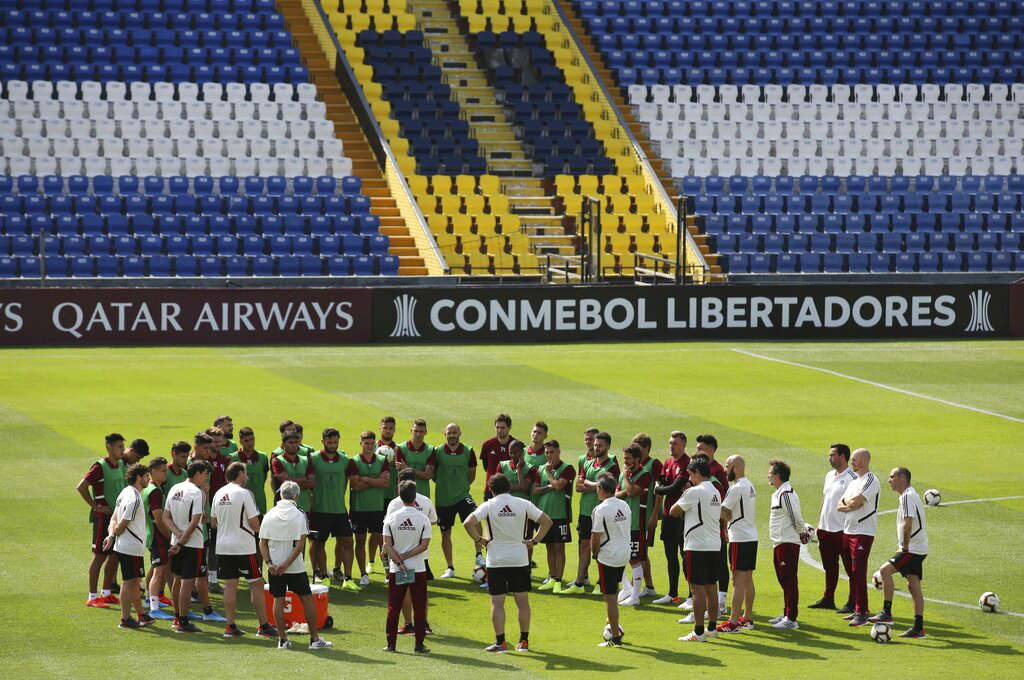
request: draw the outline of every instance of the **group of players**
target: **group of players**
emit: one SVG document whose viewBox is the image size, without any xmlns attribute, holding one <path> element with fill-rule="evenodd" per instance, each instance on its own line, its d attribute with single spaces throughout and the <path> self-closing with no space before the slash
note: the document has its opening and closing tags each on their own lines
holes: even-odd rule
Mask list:
<svg viewBox="0 0 1024 680">
<path fill-rule="evenodd" d="M 284 543 L 280 527 L 303 518 L 314 578 L 357 592 L 368 585 L 379 553 L 389 574 L 388 650 L 393 650 L 399 610 L 406 616 L 402 633 L 415 634 L 418 652 L 428 631 L 425 582 L 432 577 L 427 559 L 431 523 L 439 525 L 446 568 L 440 578 L 456 576 L 450 533 L 457 516 L 475 543 L 476 564 L 490 593 L 496 640 L 487 650 L 504 652 L 504 597 L 512 594 L 520 610 L 520 650 L 528 649 L 529 603 L 534 546 L 545 545 L 548 574 L 537 589 L 570 596 L 588 593 L 590 562 L 597 561 L 598 583 L 593 592 L 604 596 L 608 617 L 604 646 L 622 644 L 618 606 L 637 606 L 642 598 L 692 611 L 679 622 L 695 624 L 680 640 L 692 641 L 753 628 L 754 573 L 757 552 L 756 493 L 741 455 L 716 461 L 718 443 L 714 435 L 700 435 L 691 459 L 683 431 L 671 432 L 665 461 L 651 457 L 652 438 L 640 432 L 614 457 L 611 436 L 592 427 L 584 432 L 584 451 L 572 466 L 543 421 L 534 423 L 528 443 L 511 436 L 511 417 L 501 413 L 495 420 L 495 436 L 482 444 L 479 455 L 463 441 L 456 423 L 447 425 L 441 446 L 426 444 L 427 423 L 414 419 L 407 442 L 395 442 L 395 418 L 382 418 L 379 433 L 361 432 L 359 453 L 351 457 L 339 450 L 339 430 L 324 429 L 319 450 L 303 443 L 303 427 L 289 420 L 280 424 L 281 445 L 269 455 L 256 449 L 253 429 L 242 428 L 235 443 L 231 417 L 218 417 L 212 427 L 172 446 L 170 457 L 138 462 L 149 453 L 147 442 L 137 439 L 126 449 L 122 435 L 107 435 L 105 456 L 94 463 L 77 488 L 90 507 L 93 535 L 87 606 L 104 608 L 120 603 L 122 628 L 138 628 L 161 618 L 172 619 L 175 632 L 195 632 L 189 608 L 196 597 L 203 605 L 202 619 L 225 622 L 225 638 L 243 634 L 234 621 L 239 577 L 247 580 L 261 635 L 288 647 L 286 632 L 269 624 L 263 594 L 262 567 L 266 561 L 271 594 L 279 601 L 289 589 L 308 603 L 309 587 L 285 575 L 305 574 L 304 540 Z M 888 482 L 900 496 L 897 524 L 900 551 L 878 570 L 884 592 L 883 610 L 872 616 L 867 603 L 868 560 L 877 525 L 880 482 L 870 470 L 870 452 L 835 443 L 831 448 L 816 536 L 825 573 L 825 593 L 811 608 L 833 610 L 840 562 L 850 578 L 850 599 L 839 609 L 854 626 L 890 620 L 894 572 L 905 576 L 914 601 L 915 623 L 903 637 L 923 637 L 922 562 L 927 553 L 924 508 L 905 467 L 892 470 Z M 797 629 L 799 547 L 809 542 L 814 528 L 805 524 L 786 462 L 771 460 L 767 479 L 773 487 L 769 524 L 776 573 L 784 595 L 784 612 L 769 622 L 776 629 Z M 660 520 L 668 573 L 668 594 L 657 596 L 648 556 Z M 579 568 L 573 580 L 564 574 L 574 494 L 578 495 Z M 469 493 L 479 465 L 486 473 L 484 503 L 478 507 Z M 419 526 L 407 514 L 424 515 L 427 529 L 415 542 L 404 531 Z M 212 610 L 209 591 L 223 591 L 225 617 Z M 730 575 L 734 584 L 730 616 L 718 624 L 719 613 L 725 611 Z M 328 647 L 309 618 L 312 648 Z M 328 573 L 327 542 L 334 537 L 334 570 Z M 278 502 L 267 518 L 267 480 Z M 118 565 L 122 581 L 119 598 L 111 593 Z M 689 596 L 680 592 L 680 558 Z M 149 549 L 152 569 L 147 577 L 142 557 Z M 276 543 L 287 557 L 274 561 Z M 359 583 L 352 575 L 353 560 L 359 568 Z"/>
</svg>

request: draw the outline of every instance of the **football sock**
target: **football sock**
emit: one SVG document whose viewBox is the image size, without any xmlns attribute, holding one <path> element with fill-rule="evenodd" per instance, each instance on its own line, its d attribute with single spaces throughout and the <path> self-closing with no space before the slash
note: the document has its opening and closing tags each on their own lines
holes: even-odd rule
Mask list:
<svg viewBox="0 0 1024 680">
<path fill-rule="evenodd" d="M 88 595 L 88 599 L 91 600 L 96 599 L 98 596 L 98 594 L 93 592 L 90 592 Z"/>
<path fill-rule="evenodd" d="M 632 587 L 635 596 L 638 596 L 643 590 L 643 570 L 642 565 L 637 565 L 632 568 Z"/>
<path fill-rule="evenodd" d="M 704 634 L 704 626 L 700 625 L 700 626 L 695 625 L 694 632 L 699 636 Z"/>
<path fill-rule="evenodd" d="M 891 613 L 892 600 L 884 600 L 883 607 L 883 612 L 886 613 Z"/>
<path fill-rule="evenodd" d="M 914 620 L 914 629 L 919 630 L 917 631 L 923 630 L 923 615 L 919 616 L 920 615 L 915 615 Z"/>
<path fill-rule="evenodd" d="M 522 631 L 520 634 L 520 641 L 528 641 L 529 636 L 529 632 L 527 631 Z"/>
<path fill-rule="evenodd" d="M 217 585 L 217 571 L 208 571 L 208 581 L 210 585 Z"/>
<path fill-rule="evenodd" d="M 496 635 L 496 644 L 500 645 L 504 643 L 505 641 L 505 635 L 503 634 L 500 634 Z"/>
<path fill-rule="evenodd" d="M 150 602 L 150 611 L 157 611 L 160 606 L 160 600 L 159 596 L 152 596 L 149 598 Z"/>
</svg>

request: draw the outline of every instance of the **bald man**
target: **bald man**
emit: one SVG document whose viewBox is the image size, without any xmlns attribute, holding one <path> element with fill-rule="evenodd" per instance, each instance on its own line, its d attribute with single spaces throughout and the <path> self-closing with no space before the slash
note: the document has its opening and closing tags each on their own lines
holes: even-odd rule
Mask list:
<svg viewBox="0 0 1024 680">
<path fill-rule="evenodd" d="M 455 423 L 449 423 L 445 429 L 445 444 L 435 448 L 436 465 L 435 470 L 435 495 L 438 524 L 442 533 L 442 549 L 448 567 L 441 576 L 446 579 L 455 577 L 451 532 L 456 516 L 462 521 L 466 520 L 477 508 L 470 494 L 470 489 L 476 475 L 477 460 L 473 448 L 461 442 L 461 427 Z M 476 544 L 476 564 L 483 567 L 482 544 Z"/>
<path fill-rule="evenodd" d="M 881 490 L 880 481 L 870 470 L 871 454 L 866 448 L 859 448 L 854 451 L 850 460 L 850 466 L 858 478 L 848 483 L 843 497 L 839 501 L 837 509 L 844 516 L 844 528 L 843 547 L 850 562 L 850 579 L 854 602 L 854 612 L 847 617 L 851 626 L 869 625 L 868 595 L 867 586 L 868 562 L 873 541 L 877 529 L 878 507 Z"/>
<path fill-rule="evenodd" d="M 716 630 L 720 632 L 731 633 L 754 628 L 752 610 L 755 591 L 753 577 L 756 562 L 758 535 L 756 525 L 756 489 L 745 476 L 745 461 L 740 455 L 732 455 L 726 461 L 726 472 L 730 486 L 722 505 L 722 517 L 727 523 L 729 546 L 729 565 L 732 575 L 733 586 L 732 605 L 729 619 L 721 623 Z"/>
</svg>

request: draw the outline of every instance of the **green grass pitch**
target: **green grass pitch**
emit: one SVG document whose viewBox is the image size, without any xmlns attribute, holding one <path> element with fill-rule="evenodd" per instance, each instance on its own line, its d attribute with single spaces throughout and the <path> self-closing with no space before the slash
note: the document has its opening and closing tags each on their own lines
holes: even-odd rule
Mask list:
<svg viewBox="0 0 1024 680">
<path fill-rule="evenodd" d="M 801 564 L 801 630 L 776 632 L 764 623 L 782 609 L 767 537 L 767 460 L 779 456 L 791 463 L 807 521 L 816 521 L 828 445 L 835 440 L 872 449 L 874 470 L 884 478 L 893 465 L 907 465 L 919 492 L 936 486 L 946 501 L 1024 495 L 1019 458 L 1024 435 L 1024 342 L 726 344 L 728 343 L 316 348 L 303 347 L 7 350 L 0 354 L 0 420 L 5 480 L 0 502 L 0 659 L 5 677 L 329 677 L 582 677 L 593 673 L 632 672 L 664 676 L 698 669 L 744 677 L 883 677 L 892 673 L 932 678 L 979 671 L 993 677 L 1020 675 L 1024 617 L 929 601 L 926 608 L 927 640 L 873 644 L 866 628 L 850 629 L 835 614 L 804 609 L 821 594 L 822 573 Z M 398 417 L 401 437 L 416 416 L 428 420 L 430 443 L 439 443 L 445 423 L 457 420 L 474 448 L 492 434 L 493 417 L 502 410 L 513 415 L 513 435 L 526 438 L 533 420 L 546 419 L 569 461 L 578 457 L 584 428 L 593 424 L 610 432 L 617 451 L 639 430 L 652 434 L 661 458 L 671 429 L 717 434 L 721 457 L 741 452 L 760 495 L 757 511 L 761 540 L 756 576 L 758 629 L 696 645 L 675 641 L 690 628 L 676 623 L 680 610 L 650 605 L 622 613 L 627 647 L 598 649 L 604 607 L 594 595 L 571 598 L 533 592 L 532 652 L 487 656 L 481 649 L 493 639 L 486 596 L 470 580 L 472 552 L 465 532 L 455 529 L 457 580 L 431 582 L 432 656 L 413 657 L 409 638 L 399 638 L 400 655 L 383 655 L 384 596 L 379 563 L 373 584 L 361 597 L 334 589 L 330 606 L 337 627 L 324 635 L 337 646 L 329 652 L 279 652 L 265 639 L 224 640 L 214 623 L 195 636 L 173 636 L 166 621 L 140 632 L 118 630 L 116 612 L 86 609 L 89 525 L 74 486 L 103 448 L 104 433 L 146 438 L 159 455 L 224 413 L 256 429 L 258 449 L 272 450 L 277 423 L 286 416 L 304 423 L 310 444 L 325 425 L 340 428 L 344 450 L 355 452 L 359 430 L 372 429 L 384 413 Z M 929 508 L 930 553 L 925 565 L 925 595 L 972 606 L 984 590 L 997 591 L 1007 612 L 1024 612 L 1024 499 Z M 883 515 L 871 560 L 877 566 L 895 550 L 895 515 Z M 658 592 L 667 586 L 660 541 L 651 552 Z M 911 602 L 899 596 L 893 605 L 899 632 L 910 622 Z M 240 626 L 252 632 L 254 620 L 244 593 Z M 896 496 L 883 485 L 883 510 L 895 509 Z M 509 638 L 517 638 L 514 609 L 509 602 Z M 437 531 L 433 563 L 443 568 Z M 568 574 L 575 570 L 575 543 L 569 548 Z M 870 591 L 872 610 L 880 604 L 881 594 Z M 483 483 L 479 478 L 473 492 L 479 503 Z M 767 356 L 807 366 L 767 361 Z"/>
</svg>

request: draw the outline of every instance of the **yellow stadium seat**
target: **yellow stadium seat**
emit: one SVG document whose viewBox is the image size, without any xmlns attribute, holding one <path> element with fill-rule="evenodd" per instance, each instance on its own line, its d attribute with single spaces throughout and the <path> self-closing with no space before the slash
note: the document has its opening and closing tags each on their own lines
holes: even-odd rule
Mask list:
<svg viewBox="0 0 1024 680">
<path fill-rule="evenodd" d="M 486 30 L 487 17 L 483 15 L 471 14 L 467 16 L 469 27 L 469 31 L 472 33 L 479 33 Z"/>
<path fill-rule="evenodd" d="M 640 214 L 654 213 L 654 199 L 651 195 L 644 193 L 640 193 L 638 194 L 633 194 L 633 198 L 637 206 L 637 212 Z"/>
<path fill-rule="evenodd" d="M 440 212 L 447 215 L 452 216 L 460 213 L 461 209 L 461 199 L 457 196 L 449 194 L 440 194 Z"/>
<path fill-rule="evenodd" d="M 613 213 L 620 215 L 628 213 L 631 205 L 629 197 L 625 195 L 617 193 L 613 193 L 609 194 L 605 194 L 606 201 L 605 205 L 610 205 Z"/>
<path fill-rule="evenodd" d="M 593 196 L 598 194 L 598 187 L 599 185 L 597 176 L 591 175 L 580 175 L 578 178 L 578 182 L 580 189 L 580 194 L 585 197 L 588 196 Z"/>
<path fill-rule="evenodd" d="M 494 175 L 483 175 L 479 177 L 480 192 L 486 195 L 492 195 L 500 192 L 500 181 L 498 177 Z"/>
<path fill-rule="evenodd" d="M 667 219 L 663 214 L 651 213 L 646 216 L 650 232 L 659 233 L 663 233 L 667 231 Z"/>
<path fill-rule="evenodd" d="M 622 179 L 619 175 L 611 174 L 609 175 L 602 175 L 601 182 L 604 193 L 621 193 Z"/>
<path fill-rule="evenodd" d="M 409 14 L 402 14 L 397 17 L 397 30 L 404 32 L 410 31 L 416 29 L 416 18 Z"/>
<path fill-rule="evenodd" d="M 638 252 L 650 254 L 654 252 L 654 235 L 647 233 L 639 233 L 634 234 L 634 238 Z"/>
<path fill-rule="evenodd" d="M 627 233 L 631 233 L 635 234 L 641 232 L 643 224 L 643 216 L 636 214 L 627 214 L 623 216 L 622 220 L 625 226 Z"/>
<path fill-rule="evenodd" d="M 548 15 L 537 13 L 533 15 L 536 25 L 536 30 L 542 33 L 546 33 L 551 30 L 552 27 L 555 22 L 554 16 L 549 14 Z"/>
<path fill-rule="evenodd" d="M 499 217 L 502 228 L 502 234 L 508 234 L 521 231 L 521 226 L 520 217 L 517 215 L 512 214 Z"/>
<path fill-rule="evenodd" d="M 479 4 L 483 11 L 483 15 L 497 15 L 501 13 L 500 7 L 501 3 L 500 0 L 480 0 Z M 465 3 L 466 5 L 470 6 L 474 3 Z"/>
<path fill-rule="evenodd" d="M 436 195 L 447 194 L 451 194 L 451 188 L 452 184 L 451 177 L 446 175 L 433 175 L 431 178 L 432 193 Z"/>
<path fill-rule="evenodd" d="M 575 194 L 562 195 L 565 206 L 565 214 L 576 216 L 581 213 L 583 202 L 583 197 Z"/>
<path fill-rule="evenodd" d="M 386 118 L 379 118 L 378 122 L 385 135 L 389 140 L 393 140 L 399 136 L 400 126 L 397 120 Z"/>
<path fill-rule="evenodd" d="M 466 234 L 472 234 L 472 221 L 470 215 L 457 213 L 450 215 L 453 233 Z"/>
<path fill-rule="evenodd" d="M 444 233 L 448 231 L 448 221 L 446 216 L 438 214 L 427 214 L 426 216 L 428 224 L 436 236 Z"/>
<path fill-rule="evenodd" d="M 474 216 L 477 227 L 478 233 L 487 234 L 495 234 L 496 218 L 494 214 L 478 214 Z"/>
<path fill-rule="evenodd" d="M 626 176 L 627 190 L 635 196 L 642 195 L 647 195 L 646 180 L 640 175 L 631 174 Z"/>
<path fill-rule="evenodd" d="M 475 193 L 476 187 L 476 177 L 469 175 L 457 175 L 455 179 L 456 193 L 464 196 Z"/>
<path fill-rule="evenodd" d="M 491 212 L 497 214 L 506 214 L 509 210 L 509 200 L 505 195 L 499 194 L 495 194 L 488 196 Z"/>
<path fill-rule="evenodd" d="M 396 136 L 396 137 L 390 139 L 389 144 L 396 155 L 409 156 L 409 144 L 406 138 Z"/>
<path fill-rule="evenodd" d="M 574 177 L 570 175 L 559 174 L 555 176 L 555 181 L 556 193 L 563 195 L 563 196 L 575 193 L 575 189 L 576 181 Z"/>
<path fill-rule="evenodd" d="M 406 180 L 414 194 L 418 196 L 427 194 L 428 181 L 426 176 L 413 174 L 406 177 Z"/>
<path fill-rule="evenodd" d="M 463 199 L 467 215 L 478 215 L 484 213 L 485 200 L 482 195 L 475 194 L 471 194 L 463 197 Z"/>
<path fill-rule="evenodd" d="M 414 159 L 405 155 L 404 157 L 397 157 L 396 159 L 401 173 L 407 176 L 415 173 L 416 169 L 416 164 Z"/>
</svg>

